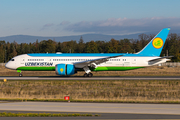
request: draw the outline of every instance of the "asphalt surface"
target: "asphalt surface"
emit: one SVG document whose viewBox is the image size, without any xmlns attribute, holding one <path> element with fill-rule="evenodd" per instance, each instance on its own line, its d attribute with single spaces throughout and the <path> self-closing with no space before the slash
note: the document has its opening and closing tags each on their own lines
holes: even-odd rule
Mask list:
<svg viewBox="0 0 180 120">
<path fill-rule="evenodd" d="M 107 119 L 105 120 L 110 120 L 114 119 L 118 120 L 127 119 L 125 120 L 130 119 L 149 119 L 147 120 L 152 119 L 179 119 L 180 117 L 180 115 L 171 115 L 155 114 L 134 114 L 118 113 L 89 113 L 92 114 L 97 114 L 101 116 L 97 117 L 18 117 L 18 118 L 16 117 L 1 117 L 0 119 L 3 120 L 12 120 L 12 119 L 13 118 L 13 120 L 24 120 L 24 119 L 29 120 L 42 120 L 40 119 L 45 120 L 43 119 L 48 120 L 54 120 L 65 119 L 69 120 L 70 119 L 77 120 L 81 119 L 82 120 L 89 120 L 93 119 L 102 120 Z M 19 113 L 17 112 L 24 113 L 63 113 L 70 114 L 67 112 L 48 112 L 32 111 L 0 111 L 0 112 L 4 112 Z M 82 112 L 81 114 L 83 114 Z M 84 114 L 86 114 L 85 112 Z"/>
<path fill-rule="evenodd" d="M 46 112 L 51 113 L 89 113 L 102 115 L 99 117 L 66 117 L 60 118 L 62 117 L 45 118 L 43 118 L 47 120 L 54 119 L 104 119 L 180 119 L 180 104 L 138 104 L 118 103 L 77 103 L 57 102 L 11 102 L 7 103 L 0 103 L 0 112 L 31 112 L 42 113 Z M 10 120 L 10 118 L 3 117 L 3 119 L 8 120 Z M 35 120 L 40 118 L 39 117 L 37 118 L 27 118 Z M 14 118 L 12 119 L 17 119 L 19 120 L 19 118 Z"/>
<path fill-rule="evenodd" d="M 26 77 L 8 76 L 2 76 L 1 78 L 0 76 L 0 80 L 6 79 L 9 80 L 180 80 L 180 76 L 117 76 L 109 77 L 111 76 L 103 77 L 105 76 L 101 77 L 83 77 L 67 76 L 68 77 L 60 76 L 34 76 L 36 77 L 32 76 L 34 77 L 30 76 Z"/>
</svg>

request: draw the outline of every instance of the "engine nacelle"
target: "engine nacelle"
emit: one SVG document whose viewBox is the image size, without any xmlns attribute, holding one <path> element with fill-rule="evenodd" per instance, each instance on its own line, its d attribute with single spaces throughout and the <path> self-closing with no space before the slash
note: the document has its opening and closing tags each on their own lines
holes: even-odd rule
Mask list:
<svg viewBox="0 0 180 120">
<path fill-rule="evenodd" d="M 59 75 L 72 75 L 76 73 L 75 68 L 76 67 L 72 64 L 58 64 L 55 66 L 56 74 Z"/>
</svg>

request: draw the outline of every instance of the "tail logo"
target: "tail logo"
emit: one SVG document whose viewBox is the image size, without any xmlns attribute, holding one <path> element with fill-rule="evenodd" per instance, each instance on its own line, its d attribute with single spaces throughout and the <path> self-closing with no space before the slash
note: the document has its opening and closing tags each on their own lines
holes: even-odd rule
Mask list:
<svg viewBox="0 0 180 120">
<path fill-rule="evenodd" d="M 163 45 L 163 40 L 162 39 L 157 37 L 158 38 L 155 38 L 152 42 L 154 48 L 158 49 L 162 47 Z"/>
</svg>

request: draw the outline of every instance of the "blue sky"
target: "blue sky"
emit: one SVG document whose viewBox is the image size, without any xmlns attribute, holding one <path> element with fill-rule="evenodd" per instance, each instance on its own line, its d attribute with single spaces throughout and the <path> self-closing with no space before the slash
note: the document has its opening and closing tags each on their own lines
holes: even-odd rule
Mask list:
<svg viewBox="0 0 180 120">
<path fill-rule="evenodd" d="M 128 34 L 158 31 L 165 27 L 169 27 L 173 30 L 180 33 L 180 13 L 179 15 L 180 7 L 180 0 L 0 0 L 0 37 L 12 35 L 24 35 L 47 36 L 62 36 L 79 35 L 88 33 L 105 34 L 114 34 L 118 35 L 123 34 Z"/>
</svg>

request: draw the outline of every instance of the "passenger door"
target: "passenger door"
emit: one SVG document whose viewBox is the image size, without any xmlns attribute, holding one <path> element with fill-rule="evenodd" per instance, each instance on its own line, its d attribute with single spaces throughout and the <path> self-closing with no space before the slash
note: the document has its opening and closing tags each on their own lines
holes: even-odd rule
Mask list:
<svg viewBox="0 0 180 120">
<path fill-rule="evenodd" d="M 21 57 L 20 63 L 21 65 L 25 65 L 25 58 L 23 57 Z"/>
<path fill-rule="evenodd" d="M 131 60 L 132 64 L 136 64 L 137 59 L 135 58 L 137 57 L 133 57 Z"/>
</svg>

